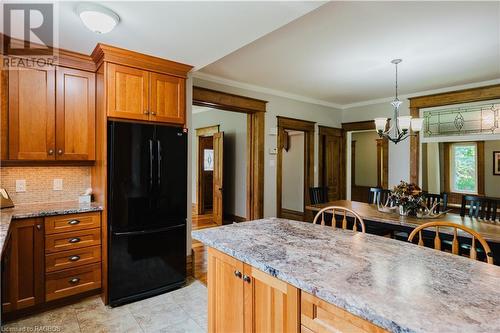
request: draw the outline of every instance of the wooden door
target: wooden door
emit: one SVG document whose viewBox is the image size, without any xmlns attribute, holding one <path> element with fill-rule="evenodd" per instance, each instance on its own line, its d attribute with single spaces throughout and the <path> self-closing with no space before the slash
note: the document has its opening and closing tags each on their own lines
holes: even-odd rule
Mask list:
<svg viewBox="0 0 500 333">
<path fill-rule="evenodd" d="M 208 250 L 208 274 L 207 278 L 208 288 L 208 333 L 224 333 L 228 332 L 235 333 L 240 333 L 244 331 L 244 289 L 242 277 L 243 273 L 243 263 L 210 247 Z"/>
<path fill-rule="evenodd" d="M 213 182 L 213 214 L 214 222 L 219 225 L 223 225 L 223 172 L 224 138 L 224 132 L 220 132 L 218 133 L 214 133 L 213 138 L 214 161 Z"/>
<path fill-rule="evenodd" d="M 19 68 L 10 68 L 9 73 L 9 159 L 20 160 L 51 160 L 55 159 L 55 71 L 53 67 L 41 68 Z"/>
<path fill-rule="evenodd" d="M 170 123 L 175 124 L 185 124 L 185 79 L 167 75 L 155 73 L 150 73 L 151 87 L 151 97 L 150 101 L 151 109 L 151 115 L 150 119 L 153 121 Z"/>
<path fill-rule="evenodd" d="M 57 85 L 56 94 L 57 98 L 56 105 L 56 147 L 57 159 L 62 160 L 95 160 L 95 74 L 90 72 L 60 67 L 57 70 L 56 81 Z"/>
<path fill-rule="evenodd" d="M 7 249 L 2 262 L 2 289 L 9 292 L 2 294 L 2 308 L 4 312 L 21 309 L 33 306 L 44 301 L 44 243 L 43 218 L 35 218 L 33 219 L 17 220 L 11 224 L 11 235 L 8 241 Z"/>
<path fill-rule="evenodd" d="M 328 201 L 341 200 L 341 168 L 342 138 L 338 136 L 329 136 L 325 136 L 325 153 L 325 165 L 323 170 L 324 174 L 324 185 L 327 189 L 327 193 Z"/>
<path fill-rule="evenodd" d="M 244 285 L 245 313 L 245 333 L 263 333 L 267 332 L 280 333 L 296 333 L 300 332 L 300 290 L 249 265 L 244 264 Z"/>
<path fill-rule="evenodd" d="M 109 117 L 139 120 L 149 120 L 149 72 L 130 67 L 108 63 L 107 66 L 108 112 Z"/>
<path fill-rule="evenodd" d="M 206 209 L 212 211 L 213 205 L 213 174 L 214 170 L 213 168 L 214 164 L 213 157 L 213 136 L 198 136 L 198 171 L 197 194 L 198 203 L 197 207 L 199 216 L 205 214 Z M 212 154 L 209 154 L 211 150 Z M 205 159 L 207 160 L 205 164 Z"/>
</svg>

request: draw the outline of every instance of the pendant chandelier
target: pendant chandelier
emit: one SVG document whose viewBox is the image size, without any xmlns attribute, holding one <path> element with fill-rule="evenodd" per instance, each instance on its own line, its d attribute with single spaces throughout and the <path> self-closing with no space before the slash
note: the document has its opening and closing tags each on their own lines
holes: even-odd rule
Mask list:
<svg viewBox="0 0 500 333">
<path fill-rule="evenodd" d="M 395 98 L 391 103 L 394 112 L 388 130 L 386 130 L 386 126 L 388 118 L 376 118 L 374 119 L 377 132 L 381 138 L 386 138 L 396 144 L 406 139 L 411 135 L 417 135 L 410 132 L 418 133 L 422 128 L 423 122 L 423 118 L 413 118 L 410 116 L 400 116 L 399 112 L 399 108 L 402 103 L 398 97 L 398 64 L 402 62 L 402 59 L 395 59 L 390 62 L 395 65 Z"/>
</svg>

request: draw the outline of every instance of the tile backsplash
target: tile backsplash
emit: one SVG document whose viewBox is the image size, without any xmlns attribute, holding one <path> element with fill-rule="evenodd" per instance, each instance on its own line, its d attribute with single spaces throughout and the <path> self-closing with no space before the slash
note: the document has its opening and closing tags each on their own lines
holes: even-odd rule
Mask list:
<svg viewBox="0 0 500 333">
<path fill-rule="evenodd" d="M 91 187 L 91 182 L 90 167 L 69 167 L 63 166 L 59 167 L 51 166 L 46 167 L 2 167 L 0 170 L 0 186 L 6 189 L 15 204 L 70 201 L 77 200 L 79 195 L 84 193 L 87 188 Z M 16 180 L 22 180 L 23 178 L 26 182 L 26 192 L 16 192 Z M 56 191 L 53 190 L 53 183 L 54 179 L 62 179 L 63 183 L 62 190 Z"/>
</svg>

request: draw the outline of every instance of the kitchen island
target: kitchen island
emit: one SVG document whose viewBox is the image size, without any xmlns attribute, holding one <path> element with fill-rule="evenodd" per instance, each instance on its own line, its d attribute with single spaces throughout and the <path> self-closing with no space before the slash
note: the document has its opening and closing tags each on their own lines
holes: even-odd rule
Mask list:
<svg viewBox="0 0 500 333">
<path fill-rule="evenodd" d="M 271 218 L 192 232 L 193 237 L 209 247 L 208 279 L 209 297 L 209 332 L 218 332 L 227 327 L 239 330 L 261 332 L 265 330 L 295 332 L 332 332 L 336 331 L 383 332 L 500 332 L 500 268 L 493 265 L 387 238 L 301 222 Z M 228 310 L 231 320 L 223 316 Z"/>
</svg>

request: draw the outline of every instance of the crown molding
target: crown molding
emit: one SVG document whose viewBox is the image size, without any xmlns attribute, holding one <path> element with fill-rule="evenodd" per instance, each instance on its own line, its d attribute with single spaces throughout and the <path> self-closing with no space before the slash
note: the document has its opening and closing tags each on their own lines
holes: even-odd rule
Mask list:
<svg viewBox="0 0 500 333">
<path fill-rule="evenodd" d="M 401 95 L 399 97 L 402 99 L 407 99 L 422 96 L 450 92 L 454 91 L 481 87 L 493 85 L 500 84 L 500 79 L 491 80 L 478 82 L 467 84 L 448 87 L 430 90 L 422 91 L 414 93 Z M 356 107 L 368 106 L 370 105 L 384 103 L 393 101 L 394 97 L 388 97 L 382 98 L 369 100 L 353 103 L 347 104 L 343 104 L 340 108 L 344 110 Z"/>
<path fill-rule="evenodd" d="M 282 91 L 268 88 L 246 83 L 241 82 L 205 73 L 199 71 L 193 72 L 193 77 L 204 80 L 229 86 L 267 94 L 286 98 L 302 102 L 318 105 L 324 106 L 341 110 L 342 109 L 342 105 L 317 99 L 307 97 L 300 95 L 289 93 Z"/>
<path fill-rule="evenodd" d="M 391 102 L 395 97 L 387 97 L 346 104 L 340 104 L 312 98 L 300 95 L 289 93 L 282 91 L 241 82 L 197 71 L 192 73 L 193 77 L 216 83 L 238 88 L 254 91 L 304 102 L 333 108 L 342 110 L 346 110 L 351 108 L 360 107 L 389 102 Z M 409 94 L 400 95 L 401 99 L 406 99 L 421 96 L 441 93 L 459 90 L 474 88 L 491 85 L 500 84 L 500 79 L 496 79 L 492 80 L 484 81 L 442 88 L 417 92 Z"/>
</svg>

